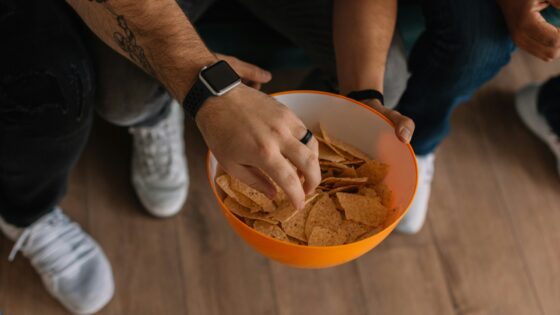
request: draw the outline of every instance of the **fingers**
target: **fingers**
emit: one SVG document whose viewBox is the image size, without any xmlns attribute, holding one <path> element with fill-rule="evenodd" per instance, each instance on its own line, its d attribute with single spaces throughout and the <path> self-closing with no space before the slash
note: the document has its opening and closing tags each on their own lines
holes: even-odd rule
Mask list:
<svg viewBox="0 0 560 315">
<path fill-rule="evenodd" d="M 274 186 L 264 174 L 258 169 L 254 167 L 250 166 L 237 165 L 228 168 L 227 172 L 231 175 L 237 178 L 246 184 L 255 189 L 267 195 L 270 199 L 274 198 L 276 194 L 276 190 Z"/>
<path fill-rule="evenodd" d="M 314 191 L 314 190 L 321 181 L 321 174 L 318 157 L 318 141 L 313 137 L 306 146 L 295 138 L 294 138 L 283 147 L 282 154 L 292 163 L 293 163 L 303 176 L 305 180 L 303 186 L 305 194 L 309 194 Z"/>
<path fill-rule="evenodd" d="M 546 47 L 551 47 L 556 48 L 560 47 L 560 32 L 558 28 L 553 25 L 549 23 L 537 12 L 536 20 L 529 24 L 527 31 L 528 37 L 532 38 L 537 42 Z"/>
<path fill-rule="evenodd" d="M 541 14 L 536 10 L 520 27 L 519 31 L 515 32 L 512 34 L 514 42 L 521 48 L 535 56 L 545 61 L 550 61 L 559 57 L 560 57 L 560 29 L 547 22 Z"/>
<path fill-rule="evenodd" d="M 392 111 L 389 115 L 390 119 L 394 122 L 396 126 L 395 131 L 398 138 L 403 142 L 408 144 L 411 140 L 415 129 L 415 124 L 413 120 L 403 115 L 396 111 Z"/>
<path fill-rule="evenodd" d="M 558 9 L 560 9 L 560 0 L 548 0 L 548 4 L 549 3 L 554 7 Z"/>
<path fill-rule="evenodd" d="M 524 38 L 517 40 L 516 43 L 519 47 L 525 50 L 536 57 L 544 61 L 548 62 L 560 57 L 560 48 L 548 47 L 537 41 L 532 38 L 524 37 Z"/>
<path fill-rule="evenodd" d="M 275 152 L 273 153 L 264 153 L 259 166 L 285 193 L 297 209 L 302 209 L 304 205 L 305 194 L 303 188 L 296 171 L 284 156 L 281 155 L 279 151 L 265 149 L 269 152 Z"/>
<path fill-rule="evenodd" d="M 410 143 L 413 134 L 415 129 L 415 124 L 413 120 L 401 114 L 397 111 L 385 107 L 377 100 L 370 100 L 365 102 L 379 112 L 385 116 L 394 123 L 395 127 L 395 133 L 398 138 L 404 143 Z"/>
</svg>

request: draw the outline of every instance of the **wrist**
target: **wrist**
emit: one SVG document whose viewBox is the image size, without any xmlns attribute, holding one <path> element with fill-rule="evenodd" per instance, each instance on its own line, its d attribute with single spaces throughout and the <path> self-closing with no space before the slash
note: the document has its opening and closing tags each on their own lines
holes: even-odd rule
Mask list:
<svg viewBox="0 0 560 315">
<path fill-rule="evenodd" d="M 384 98 L 383 94 L 379 91 L 374 89 L 366 89 L 364 90 L 352 91 L 346 95 L 348 96 L 346 97 L 359 101 L 364 102 L 368 100 L 376 100 L 382 105 L 384 105 Z"/>
<path fill-rule="evenodd" d="M 220 96 L 212 96 L 205 100 L 202 104 L 195 118 L 195 122 L 201 131 L 205 130 L 208 122 L 212 120 L 212 117 L 216 117 L 224 112 L 224 107 L 228 107 L 231 104 L 238 104 L 242 103 L 239 101 L 242 97 L 245 91 L 248 87 L 242 83 L 241 83 L 229 91 L 225 94 Z"/>
<path fill-rule="evenodd" d="M 184 100 L 187 94 L 193 86 L 198 79 L 199 74 L 202 69 L 207 66 L 213 64 L 218 61 L 215 55 L 209 52 L 199 57 L 194 60 L 190 59 L 189 63 L 181 66 L 178 66 L 174 72 L 180 74 L 177 78 L 169 80 L 171 83 L 168 87 L 171 94 L 178 100 Z"/>
<path fill-rule="evenodd" d="M 242 83 L 241 78 L 229 64 L 225 60 L 220 60 L 212 64 L 203 67 L 200 71 L 195 82 L 190 89 L 182 102 L 186 113 L 190 118 L 195 119 L 206 100 L 212 97 L 225 95 L 236 87 Z"/>
<path fill-rule="evenodd" d="M 348 61 L 343 65 L 338 66 L 338 71 L 339 90 L 342 95 L 347 95 L 349 92 L 370 89 L 374 89 L 382 93 L 384 90 L 384 85 L 385 67 L 386 59 L 380 60 L 378 61 L 367 58 L 360 60 L 352 60 Z"/>
</svg>

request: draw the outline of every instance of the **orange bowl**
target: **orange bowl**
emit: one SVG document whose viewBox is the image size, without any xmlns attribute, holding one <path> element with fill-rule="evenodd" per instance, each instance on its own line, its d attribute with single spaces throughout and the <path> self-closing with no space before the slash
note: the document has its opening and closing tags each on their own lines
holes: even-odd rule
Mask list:
<svg viewBox="0 0 560 315">
<path fill-rule="evenodd" d="M 402 144 L 395 135 L 392 123 L 380 113 L 361 103 L 339 95 L 314 91 L 289 91 L 272 95 L 279 101 L 287 106 L 311 129 L 316 128 L 320 122 L 331 135 L 353 145 L 390 166 L 390 170 L 384 182 L 393 192 L 394 206 L 398 209 L 393 216 L 388 219 L 383 230 L 376 234 L 360 241 L 344 245 L 324 247 L 298 245 L 277 240 L 254 230 L 230 212 L 222 201 L 223 194 L 217 190 L 214 179 L 218 168 L 217 162 L 209 151 L 207 162 L 207 170 L 210 184 L 228 222 L 238 235 L 257 251 L 269 258 L 292 266 L 306 268 L 324 268 L 342 264 L 357 258 L 374 248 L 390 234 L 405 214 L 413 199 L 416 190 L 418 173 L 415 155 L 410 145 Z"/>
</svg>

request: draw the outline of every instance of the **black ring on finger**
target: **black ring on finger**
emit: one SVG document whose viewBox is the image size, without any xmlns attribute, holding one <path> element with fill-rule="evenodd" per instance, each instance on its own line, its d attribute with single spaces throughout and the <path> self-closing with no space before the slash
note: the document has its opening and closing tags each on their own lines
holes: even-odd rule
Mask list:
<svg viewBox="0 0 560 315">
<path fill-rule="evenodd" d="M 310 141 L 313 136 L 312 132 L 308 129 L 307 130 L 307 131 L 303 138 L 301 140 L 300 138 L 300 142 L 304 144 L 305 145 L 307 145 L 309 141 Z"/>
</svg>

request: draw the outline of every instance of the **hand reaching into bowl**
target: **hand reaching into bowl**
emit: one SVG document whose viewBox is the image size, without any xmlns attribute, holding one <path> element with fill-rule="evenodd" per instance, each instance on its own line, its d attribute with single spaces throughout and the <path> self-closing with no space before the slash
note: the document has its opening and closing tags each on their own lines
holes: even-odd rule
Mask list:
<svg viewBox="0 0 560 315">
<path fill-rule="evenodd" d="M 303 208 L 306 194 L 311 193 L 319 183 L 321 179 L 318 157 L 318 142 L 313 138 L 305 145 L 299 141 L 307 132 L 306 126 L 285 106 L 266 94 L 242 84 L 220 97 L 209 98 L 197 114 L 196 122 L 208 146 L 226 172 L 258 190 L 273 198 L 276 191 L 271 179 L 282 189 L 297 208 Z M 304 179 L 303 185 L 300 179 L 300 173 Z"/>
</svg>

